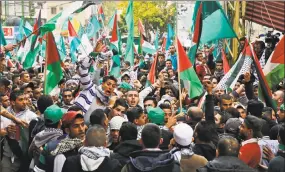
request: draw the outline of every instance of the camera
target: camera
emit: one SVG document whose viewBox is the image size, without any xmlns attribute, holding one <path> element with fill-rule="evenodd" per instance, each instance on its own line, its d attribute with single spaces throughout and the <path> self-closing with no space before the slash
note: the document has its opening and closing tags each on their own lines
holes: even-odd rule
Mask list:
<svg viewBox="0 0 285 172">
<path fill-rule="evenodd" d="M 265 39 L 265 43 L 267 43 L 269 49 L 270 48 L 273 50 L 274 49 L 276 44 L 279 42 L 279 38 L 280 34 L 278 33 L 277 33 L 273 35 L 273 32 L 272 31 L 268 31 L 268 33 L 266 35 Z"/>
</svg>

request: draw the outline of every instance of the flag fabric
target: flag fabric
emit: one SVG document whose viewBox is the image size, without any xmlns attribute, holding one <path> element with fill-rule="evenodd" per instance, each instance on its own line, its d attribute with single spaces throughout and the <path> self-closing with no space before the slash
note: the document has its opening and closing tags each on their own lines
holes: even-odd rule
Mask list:
<svg viewBox="0 0 285 172">
<path fill-rule="evenodd" d="M 169 48 L 172 44 L 172 39 L 174 36 L 174 32 L 170 23 L 169 25 L 168 23 L 167 28 L 168 28 L 167 31 L 167 37 L 165 50 L 168 50 Z"/>
<path fill-rule="evenodd" d="M 140 33 L 144 36 L 146 36 L 144 27 L 141 20 L 139 18 L 138 23 L 138 27 L 139 33 Z"/>
<path fill-rule="evenodd" d="M 73 63 L 77 62 L 77 55 L 76 57 L 77 51 L 76 53 L 78 46 L 79 48 L 80 43 L 81 43 L 76 32 L 73 27 L 70 21 L 68 19 L 68 26 L 69 38 L 70 50 L 71 58 Z"/>
<path fill-rule="evenodd" d="M 231 25 L 222 8 L 219 2 L 217 1 L 196 1 L 196 3 L 194 9 L 194 14 L 192 20 L 195 25 L 191 26 L 193 31 L 196 26 L 196 20 L 201 3 L 202 5 L 202 25 L 201 32 L 200 43 L 205 44 L 211 41 L 227 38 L 233 38 L 237 37 L 237 36 Z"/>
<path fill-rule="evenodd" d="M 21 43 L 16 55 L 16 58 L 18 62 L 21 62 L 24 55 L 24 45 L 25 44 Z"/>
<path fill-rule="evenodd" d="M 178 71 L 180 75 L 180 78 L 183 82 L 184 87 L 188 90 L 189 94 L 189 97 L 192 98 L 199 96 L 203 93 L 203 86 L 200 81 L 184 49 L 178 38 L 176 38 L 177 44 L 178 62 Z"/>
<path fill-rule="evenodd" d="M 246 43 L 243 50 L 240 55 L 238 59 L 228 72 L 223 77 L 218 84 L 215 89 L 221 89 L 225 90 L 228 88 L 229 88 L 233 89 L 240 75 L 244 74 L 250 70 L 252 62 L 252 54 L 250 48 L 247 43 Z"/>
<path fill-rule="evenodd" d="M 159 33 L 157 29 L 155 36 L 155 42 L 154 40 L 155 49 L 158 50 L 159 44 Z"/>
<path fill-rule="evenodd" d="M 114 17 L 112 30 L 111 35 L 110 44 L 111 42 L 111 49 L 114 49 L 119 52 L 120 47 L 119 46 L 118 30 L 117 15 L 117 11 L 115 11 Z"/>
<path fill-rule="evenodd" d="M 19 34 L 17 38 L 18 41 L 20 41 L 24 39 L 24 27 L 23 29 L 24 25 L 24 19 L 22 15 L 19 27 Z"/>
<path fill-rule="evenodd" d="M 42 25 L 40 29 L 41 35 L 43 35 L 47 32 L 52 32 L 50 31 L 56 30 L 54 29 L 58 26 L 56 26 L 58 23 L 58 19 L 62 16 L 62 12 L 60 12 L 47 22 L 43 25 Z"/>
<path fill-rule="evenodd" d="M 113 77 L 119 78 L 121 77 L 120 70 L 120 57 L 117 53 L 116 55 L 113 55 L 112 58 L 113 63 L 112 64 L 111 69 L 109 74 L 115 76 Z"/>
<path fill-rule="evenodd" d="M 195 59 L 196 55 L 199 45 L 201 35 L 202 25 L 202 13 L 203 7 L 202 3 L 201 3 L 197 12 L 196 17 L 194 29 L 194 32 L 192 40 L 192 45 L 188 53 L 188 57 L 190 57 L 190 59 L 191 63 L 195 64 Z"/>
<path fill-rule="evenodd" d="M 98 20 L 96 16 L 92 16 L 87 26 L 87 35 L 89 39 L 93 38 L 102 27 Z"/>
<path fill-rule="evenodd" d="M 2 27 L 2 25 L 0 22 L 0 45 L 4 46 L 7 45 L 7 44 L 4 34 Z"/>
<path fill-rule="evenodd" d="M 128 35 L 126 51 L 125 56 L 125 61 L 129 61 L 132 67 L 134 64 L 134 32 L 134 24 L 133 7 L 133 1 L 129 1 L 129 3 L 128 5 L 125 19 L 127 24 L 128 31 Z"/>
<path fill-rule="evenodd" d="M 46 58 L 46 74 L 45 79 L 44 94 L 50 94 L 52 90 L 56 88 L 59 82 L 63 77 L 63 72 L 62 72 L 60 56 L 57 49 L 53 34 L 51 33 L 53 32 L 48 32 L 47 35 L 47 39 Z"/>
<path fill-rule="evenodd" d="M 146 53 L 153 54 L 157 53 L 156 52 L 156 50 L 154 46 L 148 42 L 143 39 L 143 37 L 141 37 L 142 41 L 141 39 L 142 49 L 142 51 Z"/>
<path fill-rule="evenodd" d="M 25 22 L 25 26 L 28 30 L 32 31 L 33 29 L 32 25 L 27 21 Z"/>
<path fill-rule="evenodd" d="M 164 52 L 165 52 L 166 48 L 166 37 L 163 37 L 163 39 L 161 47 L 161 51 Z"/>
<path fill-rule="evenodd" d="M 103 10 L 103 6 L 101 5 L 98 10 L 99 17 L 99 21 L 100 20 L 104 21 L 105 20 L 105 16 Z"/>
<path fill-rule="evenodd" d="M 225 75 L 230 69 L 230 67 L 225 53 L 223 47 L 221 50 L 222 59 L 223 63 L 223 67 L 224 73 Z"/>
<path fill-rule="evenodd" d="M 261 94 L 258 95 L 265 103 L 267 107 L 270 107 L 276 110 L 276 104 L 273 103 L 271 90 L 270 89 L 265 77 L 258 59 L 253 49 L 252 44 L 250 44 L 250 49 L 253 56 L 252 55 L 253 61 L 253 63 L 255 67 L 257 76 L 258 76 L 259 86 L 260 86 L 259 89 Z"/>
<path fill-rule="evenodd" d="M 157 53 L 154 59 L 154 62 L 153 62 L 147 77 L 147 80 L 152 84 L 156 83 L 155 82 L 156 74 L 156 69 L 157 63 L 158 55 Z"/>
<path fill-rule="evenodd" d="M 95 5 L 97 4 L 93 2 L 89 2 L 82 5 L 82 6 L 73 12 L 73 14 L 82 12 L 83 11 L 88 7 L 91 5 Z"/>
<path fill-rule="evenodd" d="M 139 35 L 139 39 L 138 50 L 138 54 L 143 54 L 142 48 L 143 38 L 142 34 L 140 32 Z"/>
<path fill-rule="evenodd" d="M 107 25 L 108 28 L 112 30 L 113 28 L 115 16 L 117 15 L 117 9 L 110 19 Z"/>
<path fill-rule="evenodd" d="M 66 51 L 64 40 L 63 36 L 60 36 L 59 40 L 57 44 L 57 48 L 60 55 L 61 62 L 62 61 L 64 61 L 66 57 L 67 54 Z"/>
<path fill-rule="evenodd" d="M 80 40 L 81 39 L 84 33 L 84 29 L 82 25 L 81 26 L 81 22 L 80 24 L 78 32 L 78 36 Z"/>
<path fill-rule="evenodd" d="M 89 55 L 93 50 L 93 48 L 91 44 L 89 39 L 88 38 L 86 34 L 83 34 L 81 39 L 80 41 L 80 45 L 78 46 L 78 50 L 81 54 L 81 56 L 79 56 L 79 61 L 83 58 L 89 56 Z"/>
<path fill-rule="evenodd" d="M 276 46 L 275 49 L 269 58 L 265 66 L 264 67 L 263 71 L 267 81 L 270 89 L 274 88 L 275 85 L 279 84 L 280 81 L 285 78 L 284 73 L 284 67 L 285 69 L 284 62 L 284 35 Z"/>
<path fill-rule="evenodd" d="M 40 41 L 41 41 L 40 37 L 41 17 L 41 11 L 40 9 L 38 17 L 33 27 L 33 31 L 32 33 L 31 40 L 27 42 L 28 38 L 26 41 L 25 45 L 30 42 L 30 43 L 31 44 L 26 46 L 30 48 L 27 52 L 28 52 L 23 59 L 23 67 L 25 70 L 31 68 L 35 64 L 37 56 L 39 55 L 41 48 Z"/>
</svg>

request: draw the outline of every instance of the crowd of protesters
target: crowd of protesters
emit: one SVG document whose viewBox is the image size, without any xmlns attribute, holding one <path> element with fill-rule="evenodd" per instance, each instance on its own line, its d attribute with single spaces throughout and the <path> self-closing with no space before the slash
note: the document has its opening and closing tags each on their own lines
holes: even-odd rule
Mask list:
<svg viewBox="0 0 285 172">
<path fill-rule="evenodd" d="M 188 172 L 197 171 L 201 172 L 224 171 L 248 172 L 255 171 L 285 172 L 285 130 L 284 79 L 272 89 L 272 98 L 277 104 L 277 110 L 267 107 L 258 98 L 257 87 L 253 73 L 247 72 L 238 79 L 233 90 L 214 89 L 224 75 L 223 68 L 223 61 L 214 61 L 211 47 L 198 51 L 194 65 L 197 74 L 204 88 L 204 92 L 201 96 L 190 99 L 187 89 L 183 89 L 179 96 L 179 83 L 177 69 L 177 55 L 175 46 L 169 46 L 168 53 L 158 52 L 156 57 L 148 54 L 144 56 L 136 54 L 133 67 L 121 57 L 121 78 L 116 78 L 108 74 L 111 66 L 111 55 L 116 52 L 105 53 L 105 58 L 97 60 L 86 57 L 77 63 L 72 63 L 67 57 L 62 68 L 65 77 L 58 83 L 58 91 L 49 95 L 43 95 L 44 77 L 43 66 L 32 68 L 28 70 L 23 70 L 17 61 L 12 61 L 13 65 L 8 65 L 4 54 L 13 50 L 16 46 L 10 44 L 1 47 L 0 79 L 1 125 L 1 162 L 0 166 L 1 172 L 88 172 L 135 172 L 139 171 L 172 172 Z M 154 84 L 147 85 L 147 77 L 154 58 L 158 59 L 156 69 L 156 80 Z M 205 93 L 204 106 L 197 106 Z M 91 64 L 94 68 L 94 72 L 88 72 Z"/>
</svg>

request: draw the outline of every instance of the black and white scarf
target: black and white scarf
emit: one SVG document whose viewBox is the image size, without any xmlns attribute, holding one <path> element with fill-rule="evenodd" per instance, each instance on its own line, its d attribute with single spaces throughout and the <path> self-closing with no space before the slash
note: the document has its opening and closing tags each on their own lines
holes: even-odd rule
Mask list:
<svg viewBox="0 0 285 172">
<path fill-rule="evenodd" d="M 57 146 L 55 150 L 51 152 L 51 155 L 56 156 L 56 155 L 64 153 L 74 149 L 79 148 L 83 146 L 83 143 L 81 139 L 76 138 L 72 139 L 70 138 L 66 138 L 62 140 L 61 140 L 59 144 Z"/>
</svg>

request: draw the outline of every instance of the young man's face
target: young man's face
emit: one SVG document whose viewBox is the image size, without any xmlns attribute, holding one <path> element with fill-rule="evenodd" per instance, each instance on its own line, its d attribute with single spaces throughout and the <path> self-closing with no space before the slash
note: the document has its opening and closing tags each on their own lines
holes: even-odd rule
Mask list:
<svg viewBox="0 0 285 172">
<path fill-rule="evenodd" d="M 122 118 L 125 113 L 126 109 L 126 108 L 120 105 L 119 105 L 113 108 L 113 116 L 111 117 L 117 116 L 121 116 Z"/>
<path fill-rule="evenodd" d="M 232 107 L 232 100 L 230 100 L 222 99 L 221 102 L 221 107 L 220 107 L 222 111 L 223 111 L 231 107 Z"/>
<path fill-rule="evenodd" d="M 39 98 L 43 93 L 42 94 L 42 89 L 41 88 L 37 88 L 33 90 L 33 96 L 37 101 Z"/>
<path fill-rule="evenodd" d="M 239 130 L 239 134 L 242 140 L 246 140 L 248 137 L 251 131 L 251 129 L 247 128 L 246 124 L 244 122 L 240 125 Z"/>
<path fill-rule="evenodd" d="M 162 63 L 165 61 L 165 57 L 163 56 L 158 56 L 158 60 L 161 64 Z"/>
<path fill-rule="evenodd" d="M 19 110 L 17 111 L 22 111 L 26 110 L 27 102 L 27 98 L 25 94 L 19 96 L 15 99 L 17 100 L 15 101 L 10 102 L 13 103 L 11 104 L 15 106 L 15 109 Z"/>
<path fill-rule="evenodd" d="M 153 100 L 148 100 L 144 102 L 144 108 L 151 107 L 155 108 L 155 105 Z"/>
<path fill-rule="evenodd" d="M 143 112 L 138 119 L 135 119 L 135 123 L 137 126 L 141 126 L 146 124 L 147 117 L 146 116 Z"/>
<path fill-rule="evenodd" d="M 22 78 L 21 77 L 22 82 L 27 83 L 31 82 L 30 81 L 30 75 L 28 74 L 24 74 Z"/>
<path fill-rule="evenodd" d="M 73 100 L 72 93 L 71 91 L 66 91 L 64 92 L 63 93 L 63 101 L 66 105 L 70 105 L 72 100 Z"/>
<path fill-rule="evenodd" d="M 167 123 L 168 121 L 168 119 L 171 115 L 172 117 L 172 110 L 170 109 L 161 109 L 163 110 L 165 114 L 164 115 L 164 122 Z"/>
<path fill-rule="evenodd" d="M 166 61 L 166 67 L 168 68 L 172 68 L 172 62 L 170 61 Z"/>
<path fill-rule="evenodd" d="M 114 80 L 108 79 L 107 81 L 102 83 L 102 86 L 105 96 L 109 96 L 108 97 L 112 95 L 114 91 L 114 89 L 118 86 L 115 84 L 117 84 Z"/>
<path fill-rule="evenodd" d="M 122 79 L 122 82 L 125 82 L 129 84 L 130 82 L 131 81 L 129 76 L 125 75 Z"/>
<path fill-rule="evenodd" d="M 174 72 L 171 68 L 169 71 L 168 69 L 168 73 L 170 77 L 170 78 L 174 76 Z"/>
<path fill-rule="evenodd" d="M 174 46 L 170 46 L 169 48 L 169 52 L 172 54 L 176 53 L 175 52 L 175 47 Z"/>
<path fill-rule="evenodd" d="M 83 140 L 85 139 L 85 133 L 86 127 L 84 123 L 84 119 L 82 118 L 77 118 L 73 121 L 72 125 L 71 123 L 68 129 L 67 127 L 67 132 L 71 138 L 77 138 Z"/>
<path fill-rule="evenodd" d="M 2 96 L 1 98 L 1 102 L 3 107 L 6 108 L 10 106 L 10 101 L 8 96 Z"/>
<path fill-rule="evenodd" d="M 246 110 L 241 107 L 238 107 L 237 109 L 239 113 L 241 118 L 245 119 L 246 115 Z"/>
<path fill-rule="evenodd" d="M 137 105 L 139 102 L 139 93 L 136 91 L 129 91 L 125 94 L 127 94 L 127 99 L 126 97 L 129 106 L 133 107 L 137 106 Z"/>
<path fill-rule="evenodd" d="M 221 63 L 216 63 L 216 69 L 217 71 L 221 71 L 223 68 L 223 64 Z"/>
<path fill-rule="evenodd" d="M 118 143 L 119 141 L 119 130 L 112 129 L 111 132 L 112 142 L 114 143 Z"/>
</svg>

